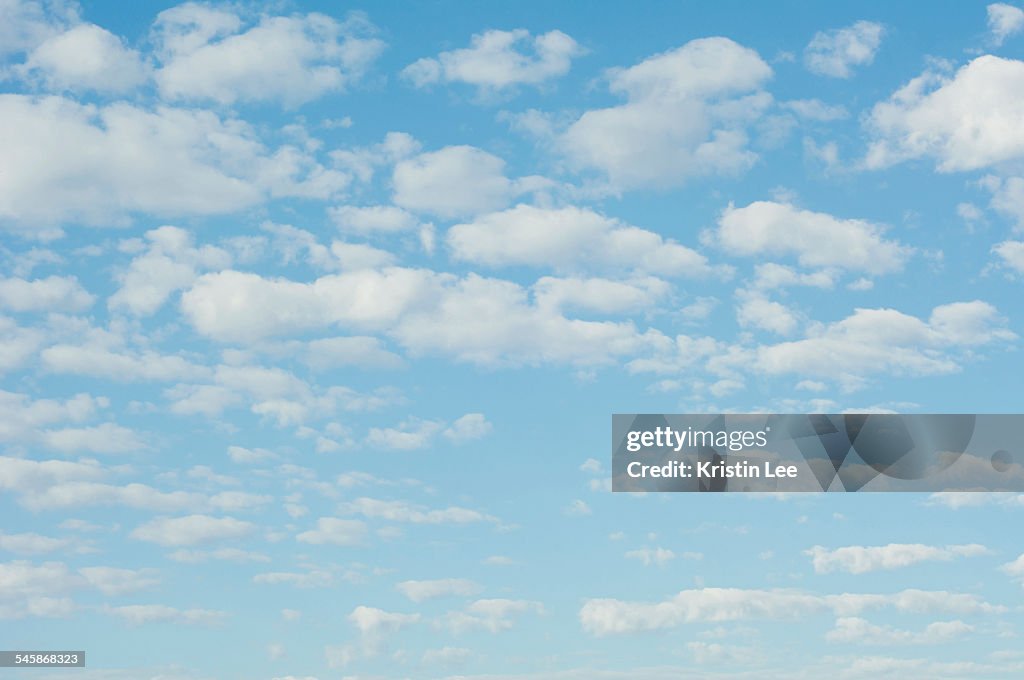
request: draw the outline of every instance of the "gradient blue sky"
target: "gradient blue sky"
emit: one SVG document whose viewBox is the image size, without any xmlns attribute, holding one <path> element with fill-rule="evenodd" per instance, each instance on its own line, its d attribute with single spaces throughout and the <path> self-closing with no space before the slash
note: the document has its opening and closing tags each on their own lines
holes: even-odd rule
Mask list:
<svg viewBox="0 0 1024 680">
<path fill-rule="evenodd" d="M 1019 5 L 975 3 L 483 3 L 263 4 L 0 2 L 0 638 L 5 649 L 86 649 L 89 669 L 12 672 L 12 677 L 163 680 L 819 678 L 1011 678 L 1023 675 L 1021 496 L 989 494 L 776 496 L 611 495 L 608 473 L 611 412 L 1020 412 L 1024 224 L 1024 12 Z"/>
</svg>

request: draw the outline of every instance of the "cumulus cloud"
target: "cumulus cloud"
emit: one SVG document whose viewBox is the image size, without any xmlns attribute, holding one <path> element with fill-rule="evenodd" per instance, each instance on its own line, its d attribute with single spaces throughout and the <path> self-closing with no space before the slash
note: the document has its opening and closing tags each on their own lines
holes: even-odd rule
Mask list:
<svg viewBox="0 0 1024 680">
<path fill-rule="evenodd" d="M 461 443 L 483 438 L 490 433 L 493 427 L 482 413 L 468 413 L 453 421 L 451 425 L 445 429 L 443 433 L 445 437 L 454 442 Z"/>
<path fill-rule="evenodd" d="M 715 237 L 721 248 L 734 255 L 749 256 L 793 255 L 802 266 L 813 268 L 833 267 L 875 274 L 881 274 L 900 270 L 912 250 L 896 241 L 885 239 L 883 227 L 865 220 L 837 218 L 829 214 L 800 209 L 788 204 L 769 201 L 758 201 L 740 208 L 730 205 L 720 216 Z"/>
<path fill-rule="evenodd" d="M 0 218 L 30 233 L 53 234 L 52 225 L 73 221 L 99 225 L 122 223 L 137 213 L 162 216 L 224 214 L 254 205 L 268 196 L 332 196 L 349 183 L 349 175 L 325 168 L 304 150 L 285 145 L 273 151 L 266 148 L 249 125 L 236 119 L 223 119 L 211 111 L 162 107 L 151 111 L 123 101 L 104 106 L 84 105 L 58 95 L 38 98 L 12 94 L 0 95 L 0 146 L 6 151 L 0 158 Z M 60 156 L 61 164 L 50 162 Z"/>
<path fill-rule="evenodd" d="M 883 546 L 848 546 L 835 549 L 828 549 L 821 546 L 815 546 L 803 553 L 811 558 L 813 567 L 816 573 L 830 573 L 834 571 L 842 571 L 854 574 L 861 574 L 881 570 L 890 570 L 907 567 L 918 563 L 930 561 L 950 561 L 956 558 L 977 556 L 989 554 L 989 550 L 983 546 L 978 544 L 954 545 L 942 547 L 919 544 L 890 544 Z"/>
<path fill-rule="evenodd" d="M 310 283 L 265 278 L 255 274 L 231 271 L 202 275 L 182 297 L 181 307 L 187 320 L 201 333 L 221 341 L 251 342 L 274 334 L 291 334 L 338 325 L 361 330 L 381 330 L 412 354 L 437 354 L 479 364 L 564 362 L 587 365 L 605 363 L 615 356 L 636 352 L 661 340 L 657 332 L 640 333 L 632 322 L 593 321 L 568 318 L 551 308 L 531 304 L 527 290 L 512 282 L 469 275 L 462 279 L 426 270 L 393 267 L 382 270 L 363 270 L 322 277 Z"/>
<path fill-rule="evenodd" d="M 423 58 L 404 68 L 401 75 L 418 88 L 441 82 L 462 83 L 476 87 L 481 94 L 488 94 L 519 85 L 538 85 L 565 75 L 570 70 L 572 59 L 583 54 L 583 49 L 569 36 L 557 29 L 534 37 L 524 28 L 509 31 L 492 30 L 472 36 L 470 47 L 440 53 L 436 58 Z"/>
<path fill-rule="evenodd" d="M 794 373 L 799 375 L 837 378 L 852 387 L 858 385 L 865 375 L 884 372 L 907 375 L 930 375 L 954 372 L 960 368 L 950 350 L 1014 339 L 1015 335 L 1005 327 L 1005 322 L 992 305 L 981 300 L 937 306 L 927 321 L 890 309 L 857 309 L 851 316 L 830 324 L 819 324 L 811 327 L 806 338 L 757 348 L 756 359 L 759 369 L 770 374 Z"/>
<path fill-rule="evenodd" d="M 476 600 L 460 611 L 449 612 L 443 619 L 444 624 L 451 629 L 453 633 L 458 634 L 479 630 L 495 633 L 511 629 L 519 617 L 528 614 L 542 614 L 545 610 L 539 602 L 498 598 Z"/>
<path fill-rule="evenodd" d="M 215 517 L 199 514 L 173 518 L 158 518 L 137 527 L 131 534 L 133 538 L 166 546 L 188 546 L 203 543 L 239 538 L 252 533 L 256 528 L 253 524 L 228 517 Z"/>
<path fill-rule="evenodd" d="M 49 38 L 36 47 L 16 70 L 22 77 L 37 82 L 44 88 L 51 91 L 70 91 L 93 90 L 105 93 L 122 93 L 136 88 L 148 79 L 148 69 L 140 53 L 125 46 L 121 39 L 103 28 L 92 24 L 80 24 L 64 32 Z"/>
<path fill-rule="evenodd" d="M 520 191 L 518 184 L 505 176 L 505 160 L 473 146 L 460 145 L 447 147 L 399 161 L 393 170 L 394 201 L 400 207 L 445 218 L 451 218 L 476 214 L 502 208 Z"/>
<path fill-rule="evenodd" d="M 470 597 L 481 592 L 482 587 L 473 581 L 466 579 L 436 579 L 434 580 L 414 580 L 404 581 L 396 584 L 396 588 L 399 592 L 412 601 L 417 603 L 429 600 L 450 597 Z"/>
<path fill-rule="evenodd" d="M 654 603 L 625 601 L 613 599 L 592 599 L 585 601 L 578 616 L 585 631 L 595 635 L 633 633 L 673 628 L 685 623 L 742 621 L 759 619 L 782 620 L 796 619 L 823 612 L 833 612 L 840 616 L 851 616 L 866 610 L 890 608 L 900 612 L 926 613 L 941 612 L 964 614 L 1002 613 L 1006 608 L 987 603 L 974 595 L 939 591 L 906 590 L 890 594 L 854 594 L 824 595 L 786 589 L 702 588 L 682 591 L 670 599 Z"/>
<path fill-rule="evenodd" d="M 880 45 L 884 32 L 884 27 L 878 23 L 866 21 L 858 21 L 850 26 L 816 33 L 804 51 L 804 62 L 808 70 L 816 74 L 839 78 L 848 78 L 852 76 L 854 67 L 871 64 Z"/>
<path fill-rule="evenodd" d="M 400 500 L 389 501 L 363 497 L 343 504 L 342 508 L 351 513 L 374 519 L 380 519 L 393 522 L 417 524 L 464 524 L 497 521 L 494 517 L 475 510 L 456 506 L 439 509 L 431 509 Z"/>
<path fill-rule="evenodd" d="M 825 638 L 830 642 L 870 645 L 925 645 L 946 643 L 961 637 L 973 631 L 974 627 L 958 620 L 932 622 L 919 632 L 902 630 L 889 626 L 874 625 L 862 618 L 856 617 L 841 617 L 836 620 L 834 628 L 826 633 Z"/>
<path fill-rule="evenodd" d="M 987 19 L 992 41 L 997 46 L 1001 45 L 1007 38 L 1024 30 L 1024 11 L 1019 7 L 1003 3 L 994 3 L 987 6 Z"/>
<path fill-rule="evenodd" d="M 29 281 L 21 278 L 0 278 L 0 308 L 16 312 L 41 311 L 74 312 L 83 311 L 92 306 L 95 297 L 83 288 L 74 276 L 54 276 Z"/>
<path fill-rule="evenodd" d="M 145 251 L 134 258 L 126 269 L 116 274 L 121 286 L 108 300 L 108 306 L 114 310 L 125 310 L 137 316 L 149 315 L 157 311 L 172 293 L 188 286 L 197 276 L 200 269 L 226 268 L 232 263 L 230 254 L 219 248 L 212 246 L 195 247 L 191 233 L 183 229 L 172 226 L 163 226 L 145 233 Z"/>
<path fill-rule="evenodd" d="M 1002 265 L 1019 274 L 1024 274 L 1024 242 L 1011 240 L 1005 241 L 993 246 L 992 250 L 1000 259 Z"/>
<path fill-rule="evenodd" d="M 171 623 L 187 625 L 216 625 L 222 623 L 227 616 L 226 612 L 215 610 L 200 609 L 196 608 L 184 610 L 165 605 L 135 605 L 109 606 L 103 607 L 102 612 L 120 619 L 131 626 L 139 626 L 151 623 Z"/>
<path fill-rule="evenodd" d="M 331 91 L 341 91 L 359 79 L 384 48 L 384 42 L 373 36 L 377 29 L 364 17 L 355 13 L 343 22 L 319 13 L 288 16 L 262 16 L 256 25 L 243 29 L 243 18 L 228 11 L 191 2 L 160 12 L 154 26 L 154 36 L 161 65 L 154 76 L 163 97 L 172 100 L 211 100 L 221 104 L 261 101 L 279 101 L 290 107 L 297 106 Z"/>
<path fill-rule="evenodd" d="M 1024 88 L 1024 62 L 985 54 L 973 60 L 951 76 L 938 71 L 927 71 L 898 90 L 886 101 L 876 104 L 866 119 L 866 127 L 873 138 L 864 161 L 867 168 L 881 168 L 912 159 L 931 158 L 940 172 L 967 171 L 980 169 L 1024 157 L 1024 101 L 1012 94 Z"/>
<path fill-rule="evenodd" d="M 524 265 L 537 267 L 617 269 L 621 271 L 635 271 L 675 277 L 698 278 L 728 273 L 710 265 L 706 257 L 687 247 L 649 231 L 623 223 L 588 209 L 575 207 L 545 208 L 522 204 L 508 210 L 484 215 L 471 222 L 457 224 L 449 229 L 446 241 L 456 259 L 494 267 Z"/>
<path fill-rule="evenodd" d="M 366 534 L 366 526 L 364 522 L 356 520 L 347 520 L 329 517 L 318 518 L 316 529 L 299 533 L 295 538 L 300 542 L 316 545 L 352 545 L 360 543 Z"/>
<path fill-rule="evenodd" d="M 741 172 L 753 165 L 757 156 L 747 148 L 746 127 L 771 105 L 771 96 L 761 89 L 773 71 L 754 51 L 723 37 L 696 39 L 682 46 L 651 57 L 629 68 L 612 69 L 607 75 L 611 92 L 627 99 L 622 105 L 587 111 L 554 139 L 554 145 L 578 168 L 595 170 L 605 175 L 612 186 L 620 189 L 644 186 L 676 186 L 694 177 Z"/>
</svg>

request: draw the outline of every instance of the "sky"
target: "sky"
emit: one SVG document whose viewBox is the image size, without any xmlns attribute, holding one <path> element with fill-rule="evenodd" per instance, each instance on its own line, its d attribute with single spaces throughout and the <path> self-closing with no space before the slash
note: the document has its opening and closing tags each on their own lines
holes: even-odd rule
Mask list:
<svg viewBox="0 0 1024 680">
<path fill-rule="evenodd" d="M 9 671 L 10 678 L 99 680 L 425 680 L 662 680 L 670 678 L 1014 678 L 1024 674 L 1022 494 L 611 494 L 610 414 L 761 412 L 1021 413 L 1024 250 L 1024 9 L 1018 4 L 959 2 L 914 3 L 436 2 L 179 4 L 0 0 L 0 640 L 4 649 L 86 650 L 86 669 Z"/>
</svg>

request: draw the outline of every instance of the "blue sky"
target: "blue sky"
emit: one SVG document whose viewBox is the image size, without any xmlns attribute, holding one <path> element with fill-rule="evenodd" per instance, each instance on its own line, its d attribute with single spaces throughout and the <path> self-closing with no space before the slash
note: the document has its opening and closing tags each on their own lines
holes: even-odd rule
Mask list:
<svg viewBox="0 0 1024 680">
<path fill-rule="evenodd" d="M 13 677 L 196 680 L 711 678 L 891 677 L 1018 678 L 1024 557 L 1017 530 L 1024 496 L 988 494 L 747 496 L 610 494 L 608 438 L 611 412 L 1019 412 L 1024 238 L 1024 10 L 1017 4 L 779 3 L 457 3 L 290 4 L 46 3 L 0 0 L 0 636 L 6 649 L 86 649 L 88 669 L 15 673 Z"/>
</svg>

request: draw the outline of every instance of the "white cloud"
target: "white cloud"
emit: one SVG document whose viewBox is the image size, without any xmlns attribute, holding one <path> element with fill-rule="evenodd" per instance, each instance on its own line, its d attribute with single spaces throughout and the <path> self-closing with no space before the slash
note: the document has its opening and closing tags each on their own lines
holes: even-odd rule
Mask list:
<svg viewBox="0 0 1024 680">
<path fill-rule="evenodd" d="M 79 570 L 91 586 L 108 596 L 117 596 L 136 592 L 159 585 L 160 581 L 156 578 L 152 570 L 137 570 L 101 566 L 97 567 L 86 567 Z"/>
<path fill-rule="evenodd" d="M 545 611 L 539 602 L 499 598 L 497 599 L 482 599 L 472 602 L 463 611 L 449 612 L 444 618 L 445 624 L 456 634 L 480 630 L 496 633 L 511 629 L 515 624 L 515 619 L 528 613 L 541 614 Z"/>
<path fill-rule="evenodd" d="M 544 208 L 521 204 L 511 209 L 481 216 L 472 222 L 455 225 L 448 230 L 447 241 L 455 259 L 492 266 L 522 265 L 563 268 L 587 267 L 612 268 L 691 278 L 705 277 L 717 273 L 704 256 L 689 248 L 652 232 L 628 225 L 590 210 L 576 207 Z"/>
<path fill-rule="evenodd" d="M 655 565 L 660 567 L 666 565 L 676 557 L 675 553 L 671 550 L 660 547 L 655 548 L 645 548 L 629 551 L 624 554 L 627 559 L 633 559 L 639 561 L 645 566 Z"/>
<path fill-rule="evenodd" d="M 68 551 L 74 547 L 74 540 L 63 538 L 56 538 L 33 533 L 6 534 L 0 532 L 0 549 L 18 555 L 30 556 L 49 553 L 57 551 Z"/>
<path fill-rule="evenodd" d="M 849 113 L 844 106 L 827 104 L 817 99 L 789 100 L 780 104 L 784 108 L 792 111 L 800 117 L 807 120 L 824 122 L 844 119 L 848 117 Z"/>
<path fill-rule="evenodd" d="M 586 632 L 597 635 L 632 633 L 673 628 L 685 623 L 735 621 L 761 619 L 778 620 L 797 619 L 817 613 L 831 611 L 840 616 L 851 616 L 866 609 L 892 608 L 901 612 L 928 613 L 933 612 L 972 613 L 976 614 L 1002 612 L 1005 608 L 984 602 L 973 595 L 938 591 L 906 590 L 891 594 L 859 594 L 821 595 L 786 589 L 765 590 L 730 588 L 702 588 L 682 591 L 670 599 L 656 603 L 632 602 L 613 599 L 590 599 L 585 602 L 579 613 L 581 624 Z"/>
<path fill-rule="evenodd" d="M 460 360 L 481 364 L 563 362 L 586 365 L 608 362 L 612 357 L 633 352 L 661 339 L 657 332 L 639 333 L 632 322 L 618 323 L 569 319 L 552 310 L 529 304 L 528 292 L 516 283 L 470 275 L 463 279 L 430 271 L 395 267 L 381 271 L 365 270 L 326 276 L 309 283 L 264 278 L 254 274 L 230 271 L 204 275 L 183 295 L 181 306 L 187 320 L 201 333 L 219 340 L 250 342 L 271 334 L 296 333 L 338 324 L 357 330 L 383 330 L 411 353 L 453 356 Z"/>
<path fill-rule="evenodd" d="M 888 101 L 877 103 L 866 120 L 866 125 L 873 137 L 864 162 L 868 168 L 886 167 L 903 161 L 925 157 L 934 159 L 940 172 L 976 170 L 1024 157 L 1024 101 L 1012 94 L 1024 88 L 1024 62 L 984 54 L 958 70 L 953 77 L 930 70 L 915 78 L 893 94 Z"/>
<path fill-rule="evenodd" d="M 584 51 L 571 37 L 557 30 L 533 37 L 525 28 L 510 31 L 492 30 L 472 36 L 470 47 L 440 53 L 436 58 L 423 58 L 404 68 L 401 75 L 418 88 L 439 82 L 463 83 L 477 87 L 482 95 L 518 85 L 539 85 L 568 73 L 573 58 L 581 55 Z"/>
<path fill-rule="evenodd" d="M 134 538 L 167 546 L 186 546 L 216 541 L 228 540 L 245 536 L 252 533 L 256 528 L 253 524 L 228 517 L 214 517 L 203 515 L 192 515 L 178 518 L 158 518 L 137 527 L 130 535 Z"/>
<path fill-rule="evenodd" d="M 392 368 L 402 366 L 404 362 L 400 356 L 386 349 L 380 339 L 367 336 L 323 338 L 309 342 L 305 351 L 301 353 L 302 358 L 310 367 L 321 370 L 339 367 Z"/>
<path fill-rule="evenodd" d="M 839 78 L 850 78 L 853 74 L 853 67 L 871 64 L 878 49 L 885 31 L 881 24 L 867 21 L 858 21 L 850 26 L 816 33 L 804 51 L 804 62 L 808 70 L 816 74 Z"/>
<path fill-rule="evenodd" d="M 1009 177 L 1004 180 L 996 177 L 989 176 L 982 179 L 982 183 L 993 192 L 991 207 L 998 212 L 1014 220 L 1014 226 L 1017 231 L 1024 231 L 1024 177 Z"/>
<path fill-rule="evenodd" d="M 96 426 L 50 430 L 41 433 L 41 441 L 50 448 L 67 453 L 78 452 L 105 453 L 127 453 L 148 448 L 142 440 L 133 430 L 108 422 Z"/>
<path fill-rule="evenodd" d="M 771 104 L 771 96 L 760 89 L 773 71 L 755 52 L 723 37 L 696 39 L 678 48 L 651 57 L 631 67 L 608 71 L 610 92 L 626 97 L 626 104 L 586 112 L 555 139 L 555 144 L 576 167 L 601 171 L 616 189 L 643 186 L 676 186 L 696 176 L 736 173 L 751 167 L 757 156 L 747 148 L 746 126 Z"/>
<path fill-rule="evenodd" d="M 126 605 L 117 607 L 105 606 L 103 612 L 121 619 L 128 624 L 134 626 L 139 626 L 151 623 L 171 623 L 187 625 L 216 625 L 222 623 L 227 616 L 226 612 L 216 610 L 198 609 L 183 610 L 164 605 Z"/>
<path fill-rule="evenodd" d="M 673 287 L 668 282 L 655 277 L 635 277 L 625 280 L 617 280 L 595 277 L 555 277 L 545 276 L 535 282 L 532 289 L 537 306 L 560 311 L 571 310 L 589 311 L 604 314 L 633 314 L 652 307 L 669 296 Z"/>
<path fill-rule="evenodd" d="M 94 90 L 106 93 L 121 93 L 129 91 L 145 82 L 148 77 L 147 68 L 138 52 L 126 47 L 121 39 L 103 28 L 92 24 L 80 24 L 63 33 L 48 38 L 31 52 L 24 64 L 16 69 L 24 78 L 40 82 L 46 89 L 55 91 L 74 90 Z"/>
<path fill-rule="evenodd" d="M 366 526 L 364 522 L 357 520 L 349 520 L 327 517 L 322 517 L 317 520 L 317 528 L 297 534 L 296 539 L 300 542 L 316 545 L 355 545 L 362 541 L 366 533 Z"/>
<path fill-rule="evenodd" d="M 438 649 L 429 649 L 425 651 L 422 657 L 422 663 L 426 665 L 456 665 L 461 664 L 469 660 L 474 655 L 471 649 L 446 646 Z"/>
<path fill-rule="evenodd" d="M 832 324 L 811 326 L 807 338 L 756 348 L 756 364 L 760 370 L 770 374 L 793 373 L 806 376 L 831 377 L 846 382 L 848 387 L 856 387 L 867 374 L 886 372 L 905 375 L 930 375 L 954 372 L 960 368 L 950 351 L 959 348 L 1012 339 L 1017 336 L 1005 328 L 1005 322 L 994 307 L 981 300 L 937 306 L 927 321 L 890 309 L 858 309 L 850 316 Z"/>
<path fill-rule="evenodd" d="M 51 373 L 81 375 L 119 381 L 155 380 L 162 381 L 192 377 L 197 379 L 208 375 L 208 369 L 198 366 L 179 356 L 160 354 L 150 350 L 135 352 L 119 347 L 107 347 L 97 342 L 83 345 L 58 344 L 45 348 L 40 355 L 43 366 Z"/>
<path fill-rule="evenodd" d="M 6 0 L 0 3 L 0 56 L 20 52 L 28 52 L 47 39 L 65 30 L 79 21 L 78 12 L 78 3 L 60 0 L 53 2 L 26 0 Z"/>
<path fill-rule="evenodd" d="M 250 449 L 243 447 L 233 445 L 228 447 L 228 454 L 231 460 L 236 463 L 247 464 L 251 464 L 271 461 L 277 458 L 276 454 L 265 449 Z"/>
<path fill-rule="evenodd" d="M 1021 554 L 1018 558 L 1011 562 L 1005 564 L 1000 567 L 1001 571 L 1013 577 L 1018 578 L 1024 581 L 1024 554 Z"/>
<path fill-rule="evenodd" d="M 222 269 L 231 265 L 231 256 L 224 250 L 211 246 L 195 247 L 190 233 L 183 229 L 171 226 L 163 226 L 146 232 L 145 238 L 148 243 L 146 252 L 134 258 L 127 269 L 118 273 L 116 277 L 122 286 L 108 299 L 108 306 L 113 310 L 125 309 L 136 316 L 148 315 L 156 312 L 173 292 L 189 286 L 196 277 L 199 269 Z"/>
<path fill-rule="evenodd" d="M 226 561 L 238 563 L 264 563 L 272 561 L 270 557 L 261 553 L 234 548 L 221 548 L 209 551 L 189 550 L 181 549 L 170 553 L 166 556 L 173 561 L 190 564 L 199 564 L 211 560 Z"/>
<path fill-rule="evenodd" d="M 993 43 L 997 46 L 1001 45 L 1007 38 L 1024 30 L 1024 10 L 1018 7 L 1004 3 L 994 3 L 987 6 L 987 20 Z"/>
<path fill-rule="evenodd" d="M 883 546 L 848 546 L 830 550 L 821 546 L 815 546 L 803 553 L 811 557 L 815 572 L 820 574 L 842 571 L 853 574 L 861 574 L 881 570 L 889 570 L 907 567 L 921 562 L 934 561 L 949 561 L 957 558 L 984 555 L 989 553 L 988 549 L 978 544 L 954 545 L 942 547 L 919 544 L 890 544 Z"/>
<path fill-rule="evenodd" d="M 396 428 L 370 428 L 366 440 L 367 445 L 377 448 L 401 450 L 413 450 L 426 447 L 430 444 L 436 434 L 442 431 L 444 426 L 442 422 L 413 418 L 404 421 Z"/>
<path fill-rule="evenodd" d="M 462 443 L 482 438 L 489 434 L 493 428 L 491 424 L 482 413 L 468 413 L 455 420 L 449 427 L 444 430 L 444 436 L 456 443 Z"/>
<path fill-rule="evenodd" d="M 429 509 L 398 500 L 388 501 L 363 497 L 343 504 L 342 507 L 350 513 L 363 515 L 368 518 L 397 522 L 417 524 L 461 524 L 497 521 L 495 518 L 475 510 L 454 506 L 442 509 Z"/>
<path fill-rule="evenodd" d="M 758 201 L 741 208 L 730 206 L 721 214 L 715 236 L 719 245 L 730 254 L 747 256 L 794 255 L 802 266 L 817 268 L 835 267 L 878 274 L 900 270 L 912 250 L 898 242 L 883 239 L 883 227 L 861 219 L 841 219 L 828 214 L 799 209 L 789 204 L 766 201 Z"/>
<path fill-rule="evenodd" d="M 327 209 L 328 213 L 334 223 L 342 230 L 365 234 L 402 232 L 413 229 L 418 223 L 414 215 L 403 209 L 396 206 L 383 205 L 373 206 L 353 206 L 347 205 Z"/>
<path fill-rule="evenodd" d="M 450 218 L 476 214 L 502 208 L 519 192 L 517 185 L 504 175 L 505 163 L 501 158 L 472 146 L 447 146 L 435 152 L 424 153 L 398 162 L 393 171 L 394 202 L 405 209 Z"/>
<path fill-rule="evenodd" d="M 825 638 L 831 642 L 849 643 L 871 645 L 914 645 L 943 644 L 972 632 L 975 628 L 959 620 L 934 622 L 929 624 L 920 632 L 902 630 L 887 626 L 874 625 L 864 619 L 856 617 L 843 617 L 836 620 L 835 627 L 826 633 Z"/>
<path fill-rule="evenodd" d="M 591 515 L 593 511 L 589 505 L 584 501 L 580 499 L 574 499 L 564 511 L 566 515 L 581 517 Z"/>
<path fill-rule="evenodd" d="M 992 251 L 1001 258 L 1003 265 L 1020 274 L 1024 274 L 1024 241 L 1016 241 L 1008 240 L 993 246 Z"/>
<path fill-rule="evenodd" d="M 0 307 L 17 312 L 36 311 L 62 311 L 73 312 L 86 310 L 93 304 L 95 297 L 86 291 L 74 276 L 50 276 L 43 279 L 27 280 L 19 278 L 0 278 Z"/>
<path fill-rule="evenodd" d="M 253 582 L 259 584 L 288 584 L 300 588 L 322 588 L 329 587 L 334 584 L 334 576 L 331 572 L 313 569 L 307 572 L 274 572 L 258 574 L 253 577 Z"/>
<path fill-rule="evenodd" d="M 799 317 L 793 310 L 778 302 L 769 300 L 763 294 L 740 291 L 737 309 L 737 321 L 742 327 L 759 329 L 785 336 L 794 332 L 799 324 Z"/>
<path fill-rule="evenodd" d="M 154 75 L 161 93 L 167 99 L 212 100 L 222 104 L 261 101 L 279 101 L 292 108 L 332 91 L 344 90 L 361 76 L 384 48 L 384 42 L 372 36 L 377 29 L 362 16 L 354 14 L 342 22 L 322 14 L 283 16 L 263 16 L 257 25 L 240 32 L 241 20 L 224 10 L 215 10 L 192 2 L 161 12 L 157 17 L 154 32 L 162 65 Z"/>
<path fill-rule="evenodd" d="M 471 597 L 481 592 L 482 587 L 473 581 L 466 579 L 451 579 L 422 580 L 418 581 L 414 580 L 400 582 L 396 585 L 396 589 L 411 601 L 418 603 L 429 600 L 450 597 Z"/>
<path fill-rule="evenodd" d="M 57 96 L 37 98 L 8 94 L 0 96 L 0 146 L 6 150 L 0 158 L 0 217 L 16 225 L 38 229 L 43 237 L 56 233 L 46 225 L 72 221 L 100 225 L 123 223 L 132 215 L 140 212 L 159 216 L 221 214 L 249 207 L 269 196 L 313 196 L 327 199 L 349 183 L 349 175 L 324 168 L 307 152 L 285 145 L 272 152 L 264 146 L 250 126 L 236 119 L 222 119 L 210 111 L 161 107 L 150 111 L 122 101 L 105 106 L 85 105 Z M 58 166 L 49 161 L 54 157 L 62 158 Z"/>
</svg>

